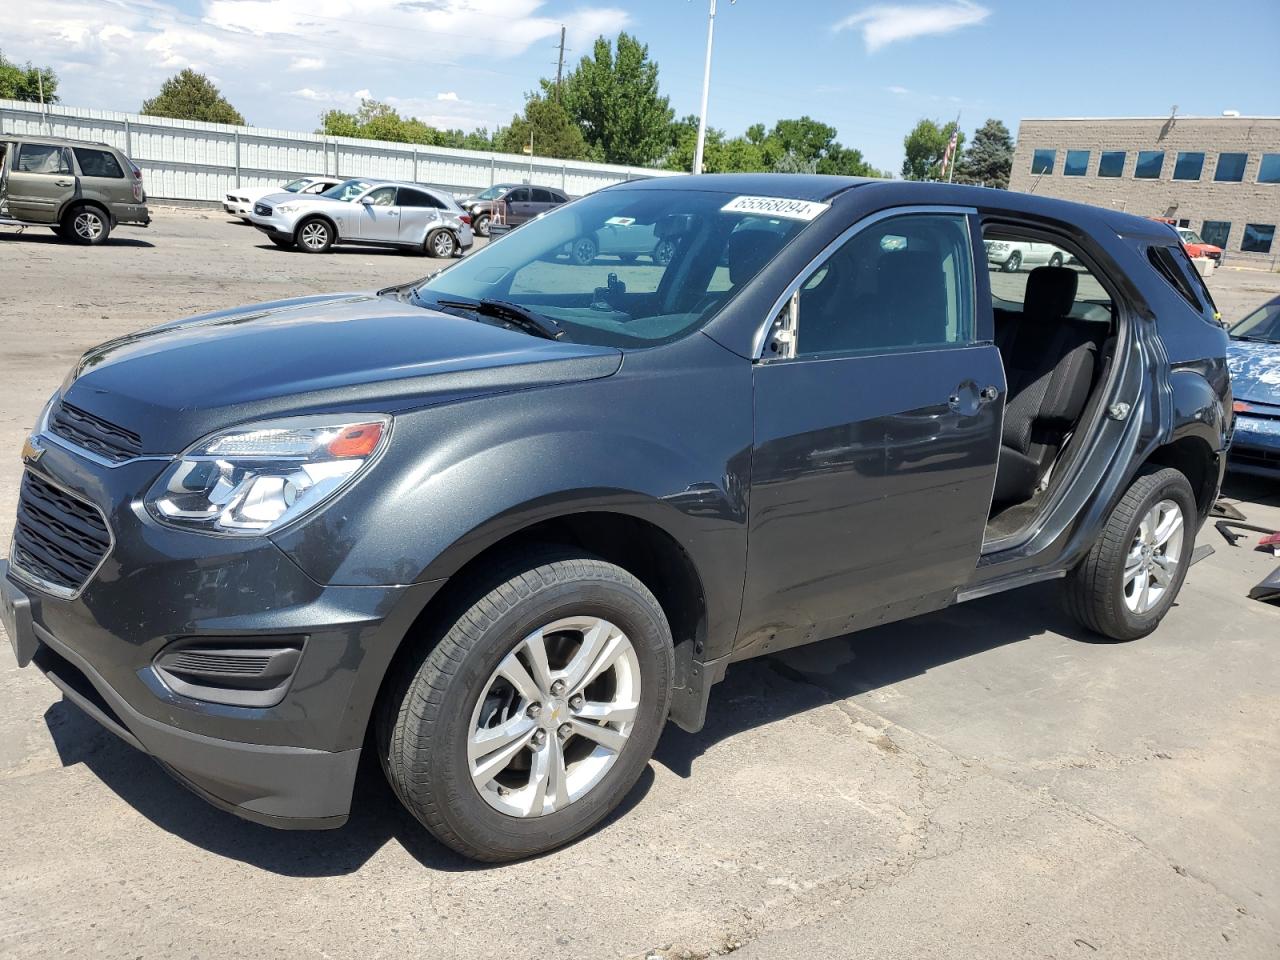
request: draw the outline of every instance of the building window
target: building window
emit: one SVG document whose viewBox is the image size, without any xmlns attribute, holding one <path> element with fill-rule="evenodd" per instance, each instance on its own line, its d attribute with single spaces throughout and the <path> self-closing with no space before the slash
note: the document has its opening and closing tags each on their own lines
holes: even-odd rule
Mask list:
<svg viewBox="0 0 1280 960">
<path fill-rule="evenodd" d="M 1165 155 L 1163 151 L 1140 151 L 1135 169 L 1135 178 L 1142 179 L 1160 179 Z"/>
<path fill-rule="evenodd" d="M 1063 171 L 1063 176 L 1085 176 L 1090 158 L 1090 150 L 1067 150 L 1065 157 Z"/>
<path fill-rule="evenodd" d="M 1204 221 L 1200 232 L 1202 240 L 1206 243 L 1214 245 L 1226 249 L 1231 226 L 1229 221 Z"/>
<path fill-rule="evenodd" d="M 1270 253 L 1276 225 L 1246 224 L 1240 250 L 1247 252 Z"/>
<path fill-rule="evenodd" d="M 1258 183 L 1280 183 L 1280 153 L 1263 153 L 1261 160 L 1258 177 Z"/>
<path fill-rule="evenodd" d="M 1052 149 L 1037 149 L 1034 151 L 1031 169 L 1032 175 L 1047 174 L 1052 175 L 1056 161 L 1056 150 Z"/>
<path fill-rule="evenodd" d="M 1180 152 L 1177 156 L 1173 178 L 1175 180 L 1200 181 L 1205 157 L 1204 152 Z"/>
<path fill-rule="evenodd" d="M 1214 177 L 1215 182 L 1242 182 L 1248 155 L 1247 153 L 1220 153 Z"/>
<path fill-rule="evenodd" d="M 1100 154 L 1098 177 L 1122 177 L 1126 156 L 1126 151 L 1105 151 Z"/>
<path fill-rule="evenodd" d="M 1190 228 L 1190 219 L 1179 219 L 1177 222 L 1178 227 L 1183 228 Z"/>
</svg>

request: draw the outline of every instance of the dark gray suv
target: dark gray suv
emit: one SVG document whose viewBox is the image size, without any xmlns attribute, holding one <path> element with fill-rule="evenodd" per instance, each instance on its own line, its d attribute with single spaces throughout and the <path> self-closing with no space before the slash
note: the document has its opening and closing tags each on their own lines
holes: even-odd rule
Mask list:
<svg viewBox="0 0 1280 960">
<path fill-rule="evenodd" d="M 1172 607 L 1221 479 L 1232 409 L 1224 329 L 1176 237 L 1162 225 L 1109 210 L 975 187 L 808 176 L 677 177 L 618 185 L 565 206 L 424 281 L 378 291 L 303 298 L 198 316 L 111 341 L 84 354 L 51 398 L 28 444 L 11 555 L 0 571 L 4 622 L 20 664 L 34 663 L 74 702 L 216 806 L 280 827 L 337 827 L 347 819 L 360 751 L 373 748 L 400 800 L 440 840 L 470 857 L 498 861 L 543 851 L 583 835 L 619 804 L 646 765 L 666 721 L 699 730 L 712 688 L 731 663 L 1045 580 L 1062 580 L 1067 605 L 1088 629 L 1118 641 L 1151 633 Z M 664 259 L 573 258 L 570 243 L 612 224 L 643 227 L 671 248 Z M 1062 265 L 989 273 L 983 241 L 1054 244 Z"/>
</svg>

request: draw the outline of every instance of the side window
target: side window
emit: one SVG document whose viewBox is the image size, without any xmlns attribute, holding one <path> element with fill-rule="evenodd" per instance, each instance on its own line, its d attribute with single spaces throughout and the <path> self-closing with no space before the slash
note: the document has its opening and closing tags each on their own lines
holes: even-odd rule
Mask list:
<svg viewBox="0 0 1280 960">
<path fill-rule="evenodd" d="M 879 221 L 858 232 L 825 260 L 802 284 L 798 298 L 796 355 L 808 356 L 838 353 L 881 353 L 969 343 L 974 339 L 974 283 L 968 225 L 964 214 L 906 214 Z"/>
<path fill-rule="evenodd" d="M 375 206 L 391 206 L 395 204 L 396 194 L 396 188 L 392 187 L 384 187 L 373 191 L 364 198 L 363 202 L 370 203 Z"/>
<path fill-rule="evenodd" d="M 1111 324 L 1113 314 L 1111 297 L 1099 279 L 1068 249 L 1056 244 L 1018 234 L 1015 227 L 1002 227 L 984 230 L 984 242 L 990 285 L 997 343 L 1010 331 L 1009 323 L 1020 321 L 1025 313 L 1044 313 L 1049 303 L 1060 297 L 1064 285 L 1072 291 L 1072 300 L 1065 314 L 1075 319 Z M 1063 300 L 1051 307 L 1054 315 L 1061 315 Z M 1056 296 L 1046 296 L 1051 291 L 1057 291 Z M 1025 304 L 1032 302 L 1030 312 Z"/>
<path fill-rule="evenodd" d="M 319 181 L 305 187 L 301 192 L 304 194 L 313 195 L 321 193 L 333 186 L 323 181 Z"/>
<path fill-rule="evenodd" d="M 530 192 L 528 188 L 517 188 L 510 191 L 505 198 L 506 202 L 510 203 L 519 202 L 528 202 L 530 197 Z"/>
<path fill-rule="evenodd" d="M 544 203 L 551 203 L 555 200 L 549 190 L 538 188 L 532 188 L 533 202 Z"/>
<path fill-rule="evenodd" d="M 425 192 L 406 188 L 399 188 L 398 202 L 401 207 L 429 208 L 442 208 L 443 204 Z"/>
<path fill-rule="evenodd" d="M 123 179 L 124 173 L 114 155 L 110 151 L 86 148 L 74 148 L 74 154 L 83 176 L 91 177 Z"/>
<path fill-rule="evenodd" d="M 15 171 L 42 174 L 66 175 L 71 172 L 68 165 L 66 155 L 62 147 L 37 143 L 23 143 L 19 148 L 16 164 L 14 166 Z"/>
</svg>

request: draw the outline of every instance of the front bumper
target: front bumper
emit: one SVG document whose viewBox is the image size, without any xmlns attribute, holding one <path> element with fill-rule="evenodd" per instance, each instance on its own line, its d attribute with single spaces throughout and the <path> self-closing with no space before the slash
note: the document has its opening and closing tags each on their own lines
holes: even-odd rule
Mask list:
<svg viewBox="0 0 1280 960">
<path fill-rule="evenodd" d="M 1234 472 L 1272 478 L 1280 478 L 1280 420 L 1272 417 L 1256 417 L 1238 412 L 1235 421 L 1235 426 L 1228 457 L 1228 468 Z"/>
<path fill-rule="evenodd" d="M 41 458 L 39 472 L 69 492 L 102 508 L 115 540 L 102 566 L 74 599 L 51 596 L 0 560 L 0 609 L 20 666 L 32 662 L 72 701 L 128 743 L 156 758 L 171 774 L 211 802 L 242 817 L 280 827 L 316 828 L 340 826 L 347 817 L 359 754 L 378 688 L 402 637 L 439 583 L 380 587 L 327 586 L 316 583 L 268 539 L 226 540 L 164 528 L 134 506 L 165 462 L 131 461 L 109 469 L 89 463 L 71 451 L 50 443 Z M 302 653 L 282 700 L 272 707 L 236 707 L 181 695 L 169 687 L 152 663 L 177 638 L 271 638 L 284 636 L 305 637 Z"/>
</svg>

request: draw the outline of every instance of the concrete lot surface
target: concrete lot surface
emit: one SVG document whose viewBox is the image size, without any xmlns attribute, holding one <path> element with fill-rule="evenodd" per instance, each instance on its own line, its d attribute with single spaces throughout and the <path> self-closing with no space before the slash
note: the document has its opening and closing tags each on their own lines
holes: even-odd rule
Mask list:
<svg viewBox="0 0 1280 960">
<path fill-rule="evenodd" d="M 1199 538 L 1218 552 L 1193 568 L 1178 604 L 1156 635 L 1128 645 L 1096 642 L 1059 612 L 1054 585 L 1039 586 L 733 668 L 713 695 L 707 729 L 695 736 L 671 728 L 622 814 L 571 848 L 526 863 L 482 868 L 451 856 L 399 809 L 373 764 L 362 773 L 351 823 L 337 832 L 281 834 L 211 809 L 69 704 L 33 669 L 18 671 L 7 649 L 0 656 L 0 954 L 13 957 L 552 958 L 700 957 L 736 951 L 749 958 L 871 957 L 1266 958 L 1280 957 L 1280 609 L 1247 600 L 1244 593 L 1280 561 L 1243 546 L 1232 550 L 1210 526 Z M 121 230 L 106 249 L 65 247 L 46 231 L 0 234 L 0 451 L 0 543 L 8 543 L 20 470 L 17 449 L 42 404 L 83 349 L 105 338 L 183 314 L 300 293 L 375 287 L 428 272 L 432 261 L 357 249 L 320 257 L 281 252 L 221 215 L 160 210 L 150 231 Z M 1280 289 L 1278 276 L 1222 270 L 1210 282 L 1226 316 L 1237 316 Z M 1280 494 L 1275 485 L 1233 483 L 1228 490 L 1254 523 L 1280 526 Z"/>
</svg>

